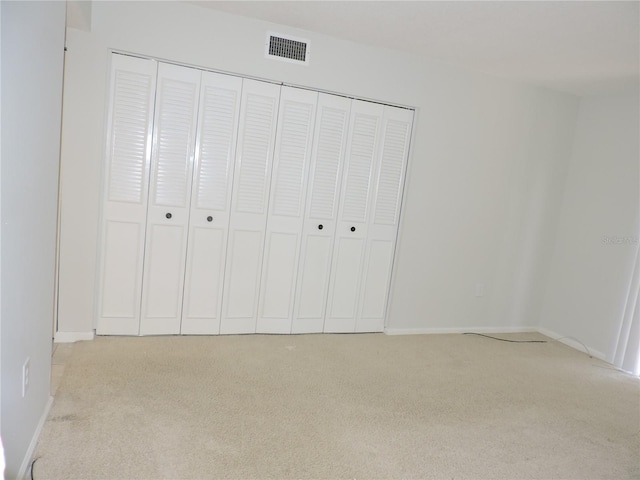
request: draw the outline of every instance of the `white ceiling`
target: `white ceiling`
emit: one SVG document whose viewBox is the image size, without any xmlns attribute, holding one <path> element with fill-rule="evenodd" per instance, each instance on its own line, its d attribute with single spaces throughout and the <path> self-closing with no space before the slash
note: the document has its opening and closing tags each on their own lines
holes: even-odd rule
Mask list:
<svg viewBox="0 0 640 480">
<path fill-rule="evenodd" d="M 202 1 L 193 3 L 230 13 L 295 27 L 361 43 L 398 50 L 451 65 L 482 71 L 500 77 L 527 82 L 579 95 L 606 94 L 637 88 L 640 81 L 640 1 L 628 1 L 361 1 Z"/>
</svg>

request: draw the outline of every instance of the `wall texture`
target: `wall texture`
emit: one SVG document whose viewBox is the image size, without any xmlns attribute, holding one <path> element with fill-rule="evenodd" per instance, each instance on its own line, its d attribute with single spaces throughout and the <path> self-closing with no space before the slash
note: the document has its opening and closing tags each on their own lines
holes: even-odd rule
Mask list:
<svg viewBox="0 0 640 480">
<path fill-rule="evenodd" d="M 373 48 L 309 32 L 217 12 L 184 2 L 98 2 L 93 5 L 91 31 L 68 29 L 62 150 L 62 200 L 59 308 L 59 332 L 87 332 L 94 328 L 93 321 L 107 73 L 110 48 L 186 64 L 415 107 L 417 116 L 388 322 L 389 331 L 433 331 L 472 328 L 514 329 L 535 326 L 542 282 L 547 272 L 556 221 L 555 216 L 566 172 L 578 103 L 574 97 L 452 68 L 388 50 Z M 264 59 L 264 43 L 267 30 L 309 38 L 312 51 L 310 66 L 305 67 Z M 475 297 L 477 284 L 481 282 L 485 295 Z"/>
<path fill-rule="evenodd" d="M 581 100 L 575 138 L 563 201 L 560 208 L 558 232 L 552 259 L 552 264 L 541 309 L 540 326 L 558 335 L 574 337 L 585 344 L 599 356 L 612 362 L 622 318 L 640 233 L 640 202 L 639 191 L 640 169 L 640 98 L 637 92 L 626 95 L 585 98 Z"/>
<path fill-rule="evenodd" d="M 1 202 L 2 212 L 1 273 L 2 301 L 0 317 L 1 356 L 1 433 L 7 459 L 7 479 L 15 478 L 19 471 L 28 461 L 50 398 L 51 348 L 54 311 L 54 280 L 61 117 L 65 6 L 65 2 L 2 2 L 2 63 Z M 30 382 L 26 396 L 22 398 L 22 365 L 30 357 Z"/>
</svg>

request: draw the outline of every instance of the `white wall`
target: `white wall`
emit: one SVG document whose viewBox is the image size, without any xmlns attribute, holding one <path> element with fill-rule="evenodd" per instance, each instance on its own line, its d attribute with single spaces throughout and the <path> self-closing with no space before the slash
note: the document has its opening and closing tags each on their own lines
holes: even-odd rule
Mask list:
<svg viewBox="0 0 640 480">
<path fill-rule="evenodd" d="M 639 96 L 637 92 L 621 96 L 589 97 L 581 99 L 574 143 L 564 197 L 560 210 L 558 233 L 553 254 L 552 264 L 541 310 L 540 326 L 558 335 L 575 337 L 600 356 L 612 362 L 627 295 L 640 233 L 639 175 L 640 143 Z"/>
<path fill-rule="evenodd" d="M 1 356 L 1 432 L 7 458 L 7 479 L 15 478 L 29 455 L 50 400 L 51 342 L 53 315 L 55 244 L 62 94 L 62 81 L 65 16 L 65 2 L 2 2 L 2 55 L 1 210 L 2 228 L 1 255 L 1 292 L 2 300 L 0 318 Z M 21 394 L 22 364 L 30 356 L 30 386 L 24 399 Z"/>
<path fill-rule="evenodd" d="M 105 92 L 110 48 L 182 63 L 416 107 L 417 119 L 402 225 L 396 276 L 388 323 L 391 330 L 423 330 L 477 327 L 509 328 L 535 325 L 535 312 L 550 253 L 548 235 L 553 235 L 555 206 L 561 192 L 577 108 L 575 97 L 495 79 L 481 74 L 458 70 L 387 50 L 368 47 L 321 35 L 216 12 L 183 2 L 97 2 L 92 6 L 92 31 L 68 30 L 62 157 L 62 198 L 59 319 L 59 332 L 89 332 L 93 328 L 98 222 L 103 148 Z M 309 38 L 312 51 L 310 66 L 305 67 L 264 59 L 264 38 L 268 30 Z M 485 296 L 475 298 L 475 285 L 484 282 Z"/>
<path fill-rule="evenodd" d="M 391 312 L 391 327 L 421 331 L 442 331 L 480 329 L 505 331 L 536 326 L 536 311 L 550 253 L 548 246 L 556 228 L 554 203 L 559 200 L 566 172 L 566 161 L 569 155 L 575 115 L 574 99 L 538 91 L 469 78 L 459 84 L 439 86 L 434 99 L 429 99 L 420 114 L 421 128 L 417 144 L 425 150 L 414 156 L 399 250 L 398 272 Z M 484 284 L 484 297 L 475 297 L 477 283 Z"/>
</svg>

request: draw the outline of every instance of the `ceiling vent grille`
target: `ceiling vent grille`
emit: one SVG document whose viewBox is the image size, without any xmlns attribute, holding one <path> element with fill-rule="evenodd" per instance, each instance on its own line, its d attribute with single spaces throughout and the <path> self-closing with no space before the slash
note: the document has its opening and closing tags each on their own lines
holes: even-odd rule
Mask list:
<svg viewBox="0 0 640 480">
<path fill-rule="evenodd" d="M 265 48 L 265 57 L 275 59 L 291 63 L 309 65 L 309 58 L 310 50 L 308 42 L 303 39 L 272 33 L 268 33 Z"/>
</svg>

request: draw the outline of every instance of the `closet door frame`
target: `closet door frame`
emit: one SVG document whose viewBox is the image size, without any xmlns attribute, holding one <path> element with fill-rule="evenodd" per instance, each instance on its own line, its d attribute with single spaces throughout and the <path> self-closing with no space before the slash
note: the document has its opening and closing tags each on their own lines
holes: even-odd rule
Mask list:
<svg viewBox="0 0 640 480">
<path fill-rule="evenodd" d="M 96 314 L 95 327 L 96 325 L 98 335 L 116 335 L 120 334 L 129 335 L 142 335 L 146 333 L 140 329 L 141 314 L 143 298 L 142 291 L 143 275 L 140 279 L 137 312 L 138 325 L 137 329 L 131 329 L 131 322 L 126 322 L 126 327 L 122 328 L 122 325 L 108 325 L 103 320 L 101 314 L 101 309 L 103 305 L 102 294 L 100 288 L 105 268 L 105 231 L 104 222 L 106 197 L 107 179 L 105 178 L 102 183 L 102 200 L 103 206 L 101 212 L 100 229 L 99 260 L 99 268 L 96 273 L 97 280 L 96 285 L 96 304 L 95 308 Z M 385 307 L 384 324 L 381 331 L 388 331 L 388 316 L 391 306 L 395 284 L 395 280 L 397 267 L 397 247 L 401 240 L 404 218 L 404 203 L 406 199 L 407 178 L 410 174 L 412 163 L 412 149 L 415 138 L 414 133 L 418 116 L 418 110 L 412 107 L 395 105 L 399 108 L 403 108 L 413 111 L 413 120 L 411 128 L 411 133 L 407 155 L 405 161 L 404 176 L 401 187 L 399 213 L 399 219 L 396 234 L 396 240 L 394 245 L 391 263 L 391 272 L 388 284 L 388 293 L 385 302 Z M 181 65 L 177 62 L 168 62 L 141 55 L 131 54 L 111 49 L 109 53 L 112 59 L 114 55 L 155 62 L 157 68 L 162 63 L 166 63 L 170 65 Z M 145 187 L 146 191 L 145 203 L 149 201 L 150 189 L 151 159 L 148 157 L 146 170 L 147 182 Z M 252 329 L 245 326 L 236 332 L 235 329 L 220 329 L 219 333 L 250 333 L 255 332 L 255 328 Z M 152 120 L 149 128 L 153 131 L 155 127 L 155 114 L 153 113 L 156 107 L 155 96 L 155 90 L 152 96 L 151 111 L 152 109 Z M 142 252 L 143 258 L 147 253 L 146 223 L 143 227 L 142 238 L 143 243 Z M 342 95 L 311 88 L 293 86 L 296 88 L 311 90 L 320 94 L 342 97 Z M 326 318 L 331 295 L 329 291 L 330 287 L 330 281 L 327 285 L 327 294 L 324 313 Z M 106 122 L 111 122 L 111 113 L 109 104 L 110 96 L 106 100 Z M 203 75 L 209 72 L 222 75 L 235 76 L 224 72 L 217 72 L 214 70 L 204 69 L 200 69 Z M 253 80 L 237 75 L 244 81 L 253 81 L 270 84 L 275 84 L 270 80 Z M 366 100 L 359 100 L 352 97 L 348 97 L 354 102 L 361 101 L 366 101 L 384 106 L 389 104 L 381 102 L 373 102 Z M 108 177 L 107 168 L 109 167 L 106 157 L 103 164 L 104 177 Z M 294 314 L 294 325 L 297 306 L 298 291 L 295 295 L 296 299 L 293 304 Z M 307 331 L 305 327 L 298 331 L 294 326 L 291 333 L 302 333 Z M 262 256 L 264 258 L 264 246 L 266 226 L 263 230 L 262 243 L 263 247 Z M 362 299 L 358 298 L 357 307 L 358 315 L 361 311 L 361 305 Z M 225 273 L 222 280 L 226 282 L 225 278 L 228 273 L 228 260 L 227 264 L 224 268 Z M 217 333 L 215 327 L 212 331 L 208 331 L 203 334 L 213 334 Z M 237 157 L 233 163 L 236 168 L 239 161 Z M 340 188 L 339 201 L 341 201 L 342 189 L 342 185 Z M 113 87 L 109 84 L 107 92 L 111 92 Z M 110 79 L 113 75 L 112 68 L 110 64 Z M 335 256 L 335 247 L 332 247 L 332 256 Z M 258 296 L 259 294 L 261 281 L 258 281 Z M 361 284 L 360 289 L 360 298 L 362 295 L 363 287 Z M 106 148 L 109 148 L 109 139 L 107 138 Z M 254 319 L 254 325 L 258 314 L 257 310 Z M 183 292 L 183 303 L 187 292 Z M 219 310 L 224 308 L 222 301 Z M 260 278 L 262 275 L 262 267 L 260 267 Z M 259 303 L 259 296 L 256 305 L 256 310 Z M 267 187 L 270 191 L 270 180 Z M 301 259 L 299 255 L 297 260 L 299 263 Z M 186 65 L 185 68 L 195 68 Z M 340 177 L 344 177 L 343 172 L 341 172 Z M 331 259 L 331 264 L 333 264 L 335 259 Z M 223 312 L 220 316 L 220 319 L 224 316 Z M 149 149 L 152 143 L 146 147 Z M 194 185 L 192 174 L 192 186 Z M 235 179 L 232 182 L 235 187 Z M 224 298 L 225 291 L 223 292 L 223 302 Z M 186 330 L 185 334 L 191 333 Z M 105 129 L 109 128 L 107 123 Z M 154 84 L 154 89 L 158 87 Z M 372 216 L 371 211 L 368 216 Z M 360 281 L 364 282 L 364 278 Z"/>
</svg>

